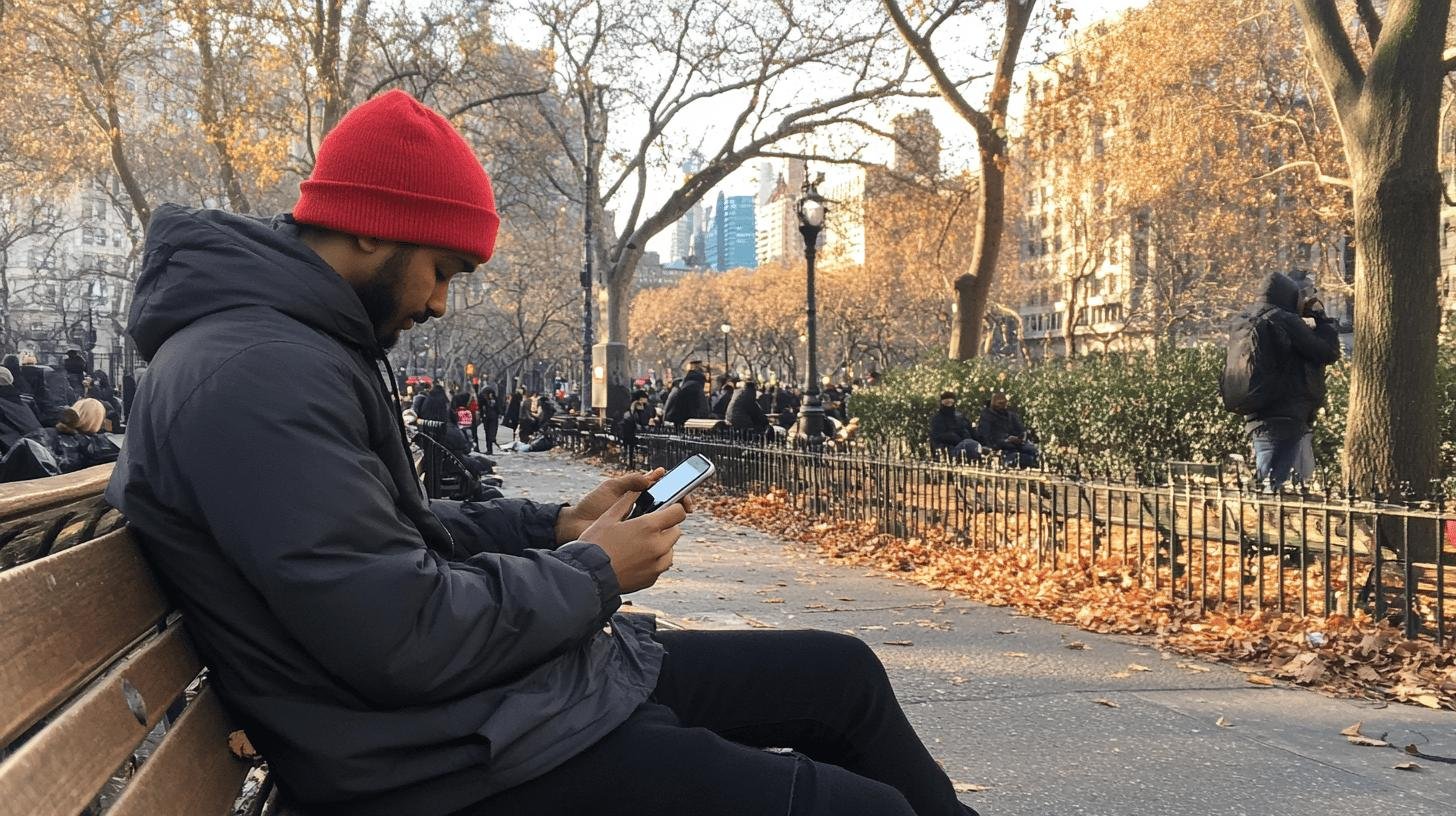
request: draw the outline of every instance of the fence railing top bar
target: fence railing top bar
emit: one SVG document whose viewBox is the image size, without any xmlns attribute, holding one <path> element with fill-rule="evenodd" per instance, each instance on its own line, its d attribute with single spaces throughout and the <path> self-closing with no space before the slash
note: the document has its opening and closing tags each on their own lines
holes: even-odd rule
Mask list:
<svg viewBox="0 0 1456 816">
<path fill-rule="evenodd" d="M 1050 466 L 1023 469 L 1005 467 L 998 461 L 978 464 L 914 458 L 861 449 L 817 451 L 749 440 L 743 441 L 700 436 L 651 433 L 639 435 L 640 443 L 650 446 L 670 446 L 734 457 L 748 452 L 791 460 L 813 460 L 856 467 L 899 468 L 976 480 L 996 479 L 1117 493 L 1230 501 L 1261 507 L 1281 507 L 1291 511 L 1394 515 L 1414 519 L 1446 520 L 1456 518 L 1456 507 L 1442 499 L 1405 502 L 1361 497 L 1349 492 L 1321 491 L 1289 485 L 1279 492 L 1266 491 L 1251 479 L 1235 481 L 1171 481 L 1151 484 L 1129 475 L 1065 472 Z M 1195 463 L 1170 463 L 1164 472 L 1173 473 L 1178 466 L 1186 474 Z M 1209 464 L 1204 467 L 1217 468 L 1221 465 Z"/>
</svg>

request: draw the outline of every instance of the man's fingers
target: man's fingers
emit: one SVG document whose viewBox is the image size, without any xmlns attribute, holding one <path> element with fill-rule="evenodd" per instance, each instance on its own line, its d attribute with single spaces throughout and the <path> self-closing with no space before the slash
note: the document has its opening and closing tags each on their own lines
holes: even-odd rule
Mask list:
<svg viewBox="0 0 1456 816">
<path fill-rule="evenodd" d="M 649 520 L 650 528 L 657 530 L 666 530 L 681 524 L 686 518 L 687 514 L 685 509 L 681 506 L 681 501 L 661 508 L 641 518 Z"/>
<path fill-rule="evenodd" d="M 665 472 L 661 467 L 649 472 L 626 474 L 614 480 L 621 489 L 640 492 L 646 490 L 658 481 Z"/>
<path fill-rule="evenodd" d="M 635 491 L 629 491 L 622 494 L 607 512 L 601 518 L 613 522 L 620 521 L 629 512 L 640 493 Z"/>
</svg>

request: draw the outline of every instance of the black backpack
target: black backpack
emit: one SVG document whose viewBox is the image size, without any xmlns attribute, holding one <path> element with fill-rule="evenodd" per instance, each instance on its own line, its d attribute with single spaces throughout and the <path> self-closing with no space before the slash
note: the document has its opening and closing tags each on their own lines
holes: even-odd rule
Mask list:
<svg viewBox="0 0 1456 816">
<path fill-rule="evenodd" d="M 1281 363 L 1282 358 L 1280 330 L 1270 317 L 1276 307 L 1267 307 L 1251 315 L 1240 316 L 1231 326 L 1227 344 L 1225 366 L 1218 385 L 1225 410 L 1245 416 L 1259 413 L 1274 404 L 1283 396 L 1285 378 Z"/>
</svg>

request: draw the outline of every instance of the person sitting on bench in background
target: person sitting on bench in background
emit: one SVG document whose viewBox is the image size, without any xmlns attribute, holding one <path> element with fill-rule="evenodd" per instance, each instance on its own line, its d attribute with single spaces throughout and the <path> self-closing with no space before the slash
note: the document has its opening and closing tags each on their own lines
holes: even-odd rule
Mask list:
<svg viewBox="0 0 1456 816">
<path fill-rule="evenodd" d="M 1029 440 L 1028 431 L 1019 414 L 1010 409 L 1008 396 L 1004 392 L 996 391 L 982 411 L 977 425 L 977 436 L 985 446 L 1002 452 L 1004 464 L 1008 467 L 1032 468 L 1039 462 L 1039 447 Z"/>
<path fill-rule="evenodd" d="M 950 390 L 940 394 L 940 409 L 930 417 L 929 441 L 933 455 L 944 456 L 953 461 L 979 461 L 982 453 L 982 446 L 976 437 L 969 420 L 956 407 L 958 395 Z"/>
</svg>

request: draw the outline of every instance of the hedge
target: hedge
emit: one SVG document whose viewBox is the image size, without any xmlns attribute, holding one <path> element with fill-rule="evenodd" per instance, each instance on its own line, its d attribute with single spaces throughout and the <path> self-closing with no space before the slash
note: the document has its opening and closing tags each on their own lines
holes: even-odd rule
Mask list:
<svg viewBox="0 0 1456 816">
<path fill-rule="evenodd" d="M 1251 455 L 1241 419 L 1223 410 L 1216 389 L 1225 354 L 1220 346 L 1205 347 L 1110 353 L 1025 365 L 1001 360 L 939 361 L 887 373 L 880 385 L 855 391 L 852 411 L 861 418 L 861 436 L 872 443 L 906 447 L 912 456 L 928 455 L 927 424 L 942 391 L 953 390 L 960 394 L 960 408 L 974 423 L 992 391 L 1003 389 L 1037 435 L 1051 466 L 1091 473 L 1139 474 L 1156 479 L 1169 461 L 1223 461 L 1231 453 Z M 1316 425 L 1315 446 L 1318 470 L 1327 478 L 1338 479 L 1348 399 L 1348 361 L 1342 361 L 1328 370 L 1328 404 Z M 1442 341 L 1439 358 L 1438 398 L 1443 476 L 1456 476 L 1456 342 Z"/>
</svg>

